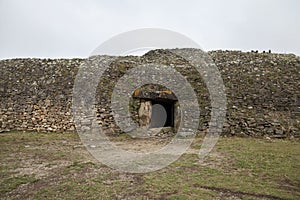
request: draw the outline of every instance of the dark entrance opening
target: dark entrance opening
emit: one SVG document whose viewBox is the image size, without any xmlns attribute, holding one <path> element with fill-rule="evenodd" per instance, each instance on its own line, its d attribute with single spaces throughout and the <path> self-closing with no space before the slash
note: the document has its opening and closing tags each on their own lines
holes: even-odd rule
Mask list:
<svg viewBox="0 0 300 200">
<path fill-rule="evenodd" d="M 150 128 L 169 127 L 174 127 L 174 103 L 173 101 L 163 100 L 152 100 L 152 108 L 151 119 Z"/>
</svg>

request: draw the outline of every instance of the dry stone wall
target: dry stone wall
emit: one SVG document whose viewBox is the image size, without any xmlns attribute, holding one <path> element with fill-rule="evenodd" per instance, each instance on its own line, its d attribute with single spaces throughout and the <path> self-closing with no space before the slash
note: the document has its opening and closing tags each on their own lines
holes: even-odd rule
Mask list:
<svg viewBox="0 0 300 200">
<path fill-rule="evenodd" d="M 300 57 L 290 54 L 279 54 L 231 51 L 213 51 L 208 53 L 216 64 L 222 76 L 226 88 L 227 102 L 227 119 L 223 129 L 223 135 L 254 136 L 268 135 L 274 137 L 300 136 Z M 30 130 L 46 132 L 75 132 L 71 109 L 73 85 L 79 67 L 85 59 L 10 59 L 0 61 L 0 98 L 1 102 L 0 111 L 0 132 L 15 130 Z M 101 81 L 98 86 L 96 96 L 97 115 L 99 123 L 107 133 L 119 134 L 120 130 L 116 125 L 110 109 L 110 97 L 117 80 L 125 74 L 127 70 L 138 65 L 148 63 L 157 63 L 172 66 L 184 76 L 185 76 L 197 93 L 200 111 L 199 131 L 206 131 L 210 117 L 210 107 L 209 94 L 205 84 L 193 66 L 183 59 L 165 50 L 154 50 L 140 57 L 131 56 L 119 57 L 111 64 L 111 68 L 104 73 Z M 138 120 L 138 103 L 134 99 L 130 106 L 133 119 Z M 160 86 L 150 85 L 144 90 L 159 90 Z"/>
</svg>

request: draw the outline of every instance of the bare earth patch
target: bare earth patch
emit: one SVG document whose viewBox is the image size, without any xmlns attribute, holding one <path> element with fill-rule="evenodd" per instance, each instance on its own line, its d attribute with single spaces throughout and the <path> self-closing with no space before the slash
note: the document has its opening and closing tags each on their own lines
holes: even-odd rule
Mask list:
<svg viewBox="0 0 300 200">
<path fill-rule="evenodd" d="M 204 161 L 199 161 L 197 154 L 201 145 L 202 137 L 197 137 L 186 153 L 178 160 L 167 167 L 155 172 L 144 174 L 135 174 L 119 172 L 100 163 L 89 154 L 76 134 L 71 134 L 23 132 L 0 133 L 0 199 L 7 199 L 230 199 L 234 200 L 241 199 L 300 199 L 300 163 L 300 141 L 296 139 L 292 140 L 272 140 L 244 138 L 221 138 L 213 151 Z M 155 151 L 167 144 L 172 138 L 133 139 L 126 136 L 110 138 L 112 142 L 126 150 L 137 152 Z"/>
</svg>

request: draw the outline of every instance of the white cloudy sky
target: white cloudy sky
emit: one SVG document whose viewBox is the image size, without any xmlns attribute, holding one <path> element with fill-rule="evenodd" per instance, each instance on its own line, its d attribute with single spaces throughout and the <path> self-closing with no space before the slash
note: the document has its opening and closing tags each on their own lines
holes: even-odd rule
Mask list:
<svg viewBox="0 0 300 200">
<path fill-rule="evenodd" d="M 164 0 L 56 0 L 0 0 L 0 58 L 27 57 L 87 57 L 100 44 L 113 36 L 123 32 L 141 28 L 160 28 L 172 30 L 183 34 L 197 42 L 204 50 L 229 49 L 248 51 L 255 49 L 262 51 L 270 49 L 274 52 L 293 53 L 300 55 L 300 0 L 294 0 Z"/>
</svg>

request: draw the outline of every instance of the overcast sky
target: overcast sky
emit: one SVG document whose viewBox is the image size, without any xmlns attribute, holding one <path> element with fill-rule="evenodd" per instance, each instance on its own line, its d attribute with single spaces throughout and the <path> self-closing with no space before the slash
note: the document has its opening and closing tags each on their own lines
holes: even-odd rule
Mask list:
<svg viewBox="0 0 300 200">
<path fill-rule="evenodd" d="M 31 57 L 49 57 L 53 58 L 68 57 L 88 57 L 93 50 L 103 42 L 114 36 L 123 32 L 141 28 L 161 28 L 179 32 L 197 42 L 204 50 L 231 49 L 247 51 L 254 50 L 271 50 L 275 52 L 300 54 L 300 0 L 172 0 L 70 0 L 0 0 L 0 58 Z"/>
</svg>

